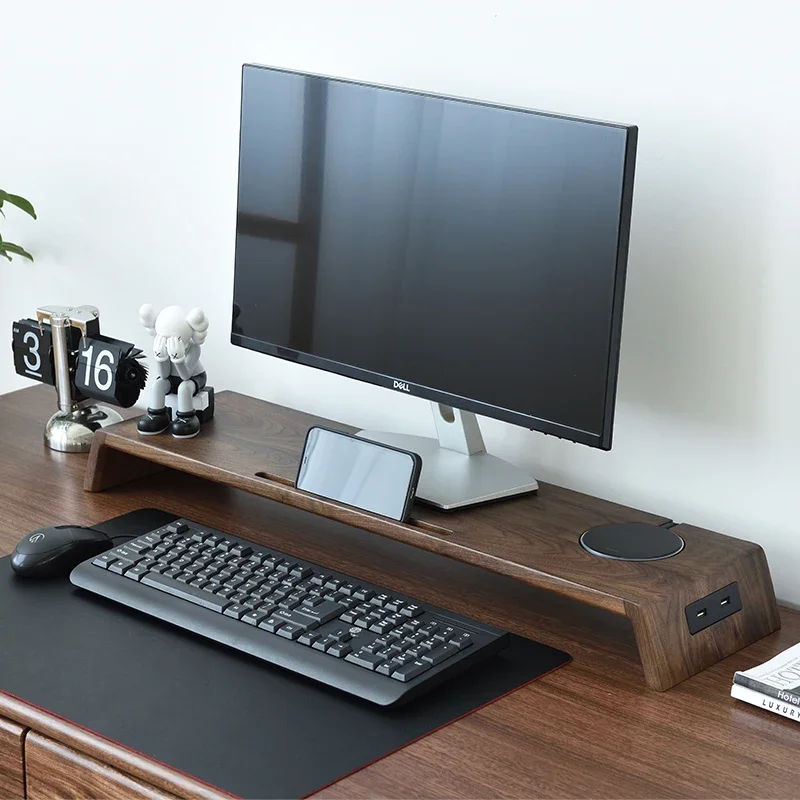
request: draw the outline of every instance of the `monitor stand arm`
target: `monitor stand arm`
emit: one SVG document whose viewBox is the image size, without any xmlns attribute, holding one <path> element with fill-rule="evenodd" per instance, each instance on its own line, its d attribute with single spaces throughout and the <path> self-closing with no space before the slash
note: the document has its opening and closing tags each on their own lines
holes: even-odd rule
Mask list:
<svg viewBox="0 0 800 800">
<path fill-rule="evenodd" d="M 416 498 L 445 510 L 450 510 L 534 491 L 538 488 L 537 481 L 520 468 L 487 453 L 476 415 L 471 412 L 466 412 L 441 404 L 431 403 L 438 438 L 362 430 L 358 435 L 370 440 L 418 453 L 422 457 L 423 467 Z"/>
</svg>

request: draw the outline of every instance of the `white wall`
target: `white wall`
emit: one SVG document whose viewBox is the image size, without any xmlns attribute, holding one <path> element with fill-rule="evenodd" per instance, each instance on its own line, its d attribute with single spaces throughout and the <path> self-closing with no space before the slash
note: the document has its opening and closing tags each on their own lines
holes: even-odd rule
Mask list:
<svg viewBox="0 0 800 800">
<path fill-rule="evenodd" d="M 0 231 L 37 254 L 36 264 L 0 262 L 0 328 L 46 303 L 96 303 L 108 334 L 147 343 L 136 317 L 139 303 L 203 305 L 213 321 L 206 362 L 215 384 L 357 424 L 433 433 L 427 403 L 234 348 L 228 343 L 233 261 L 240 65 L 250 61 L 638 124 L 640 132 L 615 444 L 607 454 L 488 420 L 483 427 L 491 451 L 530 467 L 538 477 L 760 542 L 766 549 L 780 598 L 800 603 L 800 542 L 796 534 L 799 469 L 800 347 L 796 311 L 800 289 L 800 58 L 796 44 L 797 18 L 789 2 L 571 2 L 447 0 L 274 2 L 51 2 L 0 0 L 0 186 L 34 200 L 40 219 L 29 223 L 11 210 Z M 8 352 L 0 361 L 0 392 L 28 384 L 14 375 Z"/>
</svg>

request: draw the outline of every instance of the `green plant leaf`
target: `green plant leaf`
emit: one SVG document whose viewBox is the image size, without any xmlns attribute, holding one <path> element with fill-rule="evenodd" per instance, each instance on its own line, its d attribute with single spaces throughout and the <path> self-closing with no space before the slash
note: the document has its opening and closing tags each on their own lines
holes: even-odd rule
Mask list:
<svg viewBox="0 0 800 800">
<path fill-rule="evenodd" d="M 32 261 L 34 260 L 30 254 L 18 245 L 6 241 L 1 243 L 0 244 L 0 252 L 8 258 L 8 260 L 11 260 L 9 253 L 21 256 Z"/>
<path fill-rule="evenodd" d="M 15 206 L 26 213 L 30 215 L 33 219 L 37 218 L 33 205 L 26 199 L 20 196 L 11 194 L 7 192 L 0 190 L 0 201 L 6 201 L 10 204 Z"/>
</svg>

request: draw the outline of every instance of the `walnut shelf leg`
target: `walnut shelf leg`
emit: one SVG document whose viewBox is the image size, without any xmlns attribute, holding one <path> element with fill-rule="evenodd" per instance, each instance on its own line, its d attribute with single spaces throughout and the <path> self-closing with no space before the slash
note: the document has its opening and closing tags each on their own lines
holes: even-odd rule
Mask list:
<svg viewBox="0 0 800 800">
<path fill-rule="evenodd" d="M 765 556 L 760 547 L 753 545 L 752 552 L 741 556 L 725 568 L 721 568 L 698 580 L 690 587 L 677 586 L 670 592 L 654 596 L 649 603 L 625 604 L 632 623 L 646 682 L 650 688 L 660 691 L 666 690 L 780 628 L 780 617 Z M 690 634 L 685 610 L 687 605 L 734 582 L 738 585 L 743 609 L 695 634 Z"/>
<path fill-rule="evenodd" d="M 106 442 L 106 435 L 104 431 L 96 431 L 92 445 L 84 482 L 84 491 L 99 492 L 163 470 L 162 466 L 142 458 L 108 446 Z"/>
</svg>

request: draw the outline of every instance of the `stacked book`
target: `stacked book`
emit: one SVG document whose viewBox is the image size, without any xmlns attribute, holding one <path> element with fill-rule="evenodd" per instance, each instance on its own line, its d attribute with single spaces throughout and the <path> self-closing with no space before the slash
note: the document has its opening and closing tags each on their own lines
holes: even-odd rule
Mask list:
<svg viewBox="0 0 800 800">
<path fill-rule="evenodd" d="M 788 718 L 800 721 L 800 643 L 791 647 L 763 664 L 748 670 L 734 673 L 731 696 L 735 698 Z"/>
</svg>

